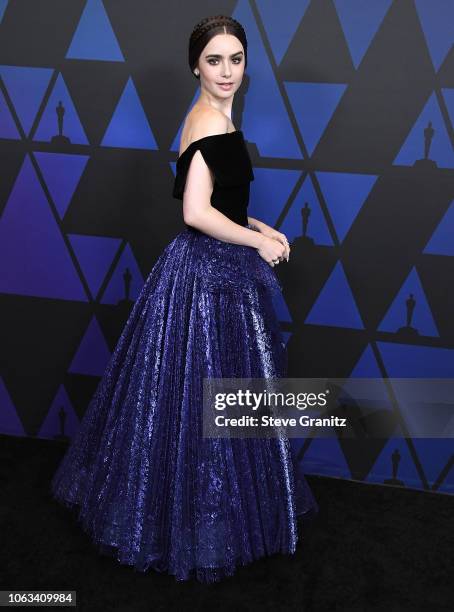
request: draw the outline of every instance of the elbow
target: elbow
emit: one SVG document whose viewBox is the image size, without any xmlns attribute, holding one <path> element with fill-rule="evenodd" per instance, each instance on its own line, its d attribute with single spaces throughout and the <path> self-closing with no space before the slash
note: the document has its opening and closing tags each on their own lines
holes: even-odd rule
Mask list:
<svg viewBox="0 0 454 612">
<path fill-rule="evenodd" d="M 195 220 L 195 216 L 193 212 L 191 212 L 187 211 L 189 212 L 183 212 L 183 215 L 184 223 L 189 226 L 195 226 L 196 221 Z"/>
<path fill-rule="evenodd" d="M 183 201 L 183 205 L 182 210 L 184 223 L 187 225 L 192 225 L 192 223 L 194 215 L 188 202 Z"/>
<path fill-rule="evenodd" d="M 184 223 L 189 226 L 193 226 L 195 222 L 195 212 L 196 214 L 195 206 L 191 199 L 185 197 L 183 200 L 183 205 L 182 210 Z"/>
<path fill-rule="evenodd" d="M 205 208 L 201 208 L 199 207 L 193 208 L 189 206 L 187 208 L 183 207 L 183 217 L 185 224 L 197 228 L 200 222 L 203 218 L 207 211 L 211 206 L 210 204 Z"/>
</svg>

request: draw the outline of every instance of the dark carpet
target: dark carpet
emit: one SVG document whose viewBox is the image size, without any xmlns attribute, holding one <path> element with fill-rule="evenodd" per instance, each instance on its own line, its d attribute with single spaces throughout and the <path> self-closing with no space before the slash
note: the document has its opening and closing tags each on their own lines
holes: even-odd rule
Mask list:
<svg viewBox="0 0 454 612">
<path fill-rule="evenodd" d="M 0 586 L 2 590 L 75 590 L 77 594 L 77 610 L 110 611 L 226 610 L 243 611 L 255 610 L 324 611 L 431 611 L 454 610 L 454 496 L 308 475 L 308 481 L 320 506 L 320 513 L 312 522 L 300 525 L 300 540 L 295 555 L 274 555 L 240 568 L 233 577 L 213 585 L 202 585 L 195 582 L 178 583 L 172 576 L 151 571 L 143 573 L 117 563 L 113 557 L 98 555 L 87 535 L 81 531 L 72 513 L 54 501 L 49 494 L 49 482 L 65 450 L 62 444 L 43 440 L 0 436 L 1 534 Z"/>
</svg>

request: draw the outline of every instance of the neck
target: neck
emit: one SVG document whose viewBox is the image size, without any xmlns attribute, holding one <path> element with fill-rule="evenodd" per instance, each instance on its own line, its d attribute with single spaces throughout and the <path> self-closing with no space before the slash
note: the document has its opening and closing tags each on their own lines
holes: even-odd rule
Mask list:
<svg viewBox="0 0 454 612">
<path fill-rule="evenodd" d="M 232 112 L 233 96 L 224 100 L 220 100 L 220 99 L 210 95 L 203 89 L 196 103 L 199 105 L 209 106 L 221 112 L 225 115 L 232 121 Z"/>
</svg>

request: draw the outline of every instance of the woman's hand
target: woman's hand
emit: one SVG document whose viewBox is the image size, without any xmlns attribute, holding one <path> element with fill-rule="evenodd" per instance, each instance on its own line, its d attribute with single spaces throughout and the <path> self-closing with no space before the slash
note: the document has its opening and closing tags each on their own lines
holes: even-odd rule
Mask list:
<svg viewBox="0 0 454 612">
<path fill-rule="evenodd" d="M 260 256 L 272 267 L 277 264 L 285 258 L 288 260 L 287 250 L 289 247 L 284 246 L 281 242 L 274 238 L 271 238 L 263 234 L 261 238 L 262 238 L 260 245 L 257 249 Z"/>
<path fill-rule="evenodd" d="M 285 248 L 284 255 L 280 259 L 281 262 L 285 258 L 288 263 L 290 251 L 290 246 L 288 242 L 287 237 L 282 233 L 262 222 L 259 223 L 255 222 L 254 225 L 260 233 L 269 238 L 276 240 L 282 244 Z"/>
</svg>

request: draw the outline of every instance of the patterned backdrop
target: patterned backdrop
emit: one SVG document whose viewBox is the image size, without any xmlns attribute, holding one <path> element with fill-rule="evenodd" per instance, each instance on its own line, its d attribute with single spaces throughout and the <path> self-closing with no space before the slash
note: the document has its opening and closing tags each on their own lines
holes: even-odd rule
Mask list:
<svg viewBox="0 0 454 612">
<path fill-rule="evenodd" d="M 328 438 L 311 434 L 292 441 L 307 472 L 454 493 L 454 409 L 424 397 L 412 402 L 401 401 L 389 381 L 395 378 L 434 379 L 454 376 L 454 0 L 241 0 L 237 2 L 118 0 L 0 0 L 0 303 L 1 311 L 0 432 L 11 435 L 67 440 L 74 435 L 144 281 L 163 248 L 184 228 L 180 202 L 171 195 L 182 122 L 200 92 L 187 64 L 187 40 L 194 24 L 209 14 L 230 14 L 244 25 L 248 38 L 248 68 L 234 105 L 233 124 L 245 134 L 254 167 L 249 214 L 285 232 L 292 245 L 291 261 L 276 268 L 286 298 L 276 303 L 289 354 L 289 377 L 372 378 L 383 393 L 384 403 L 367 414 L 353 407 L 359 423 L 381 427 L 358 428 L 356 436 L 343 437 L 334 430 Z M 410 432 L 423 422 L 447 435 L 429 438 L 413 437 Z"/>
</svg>

